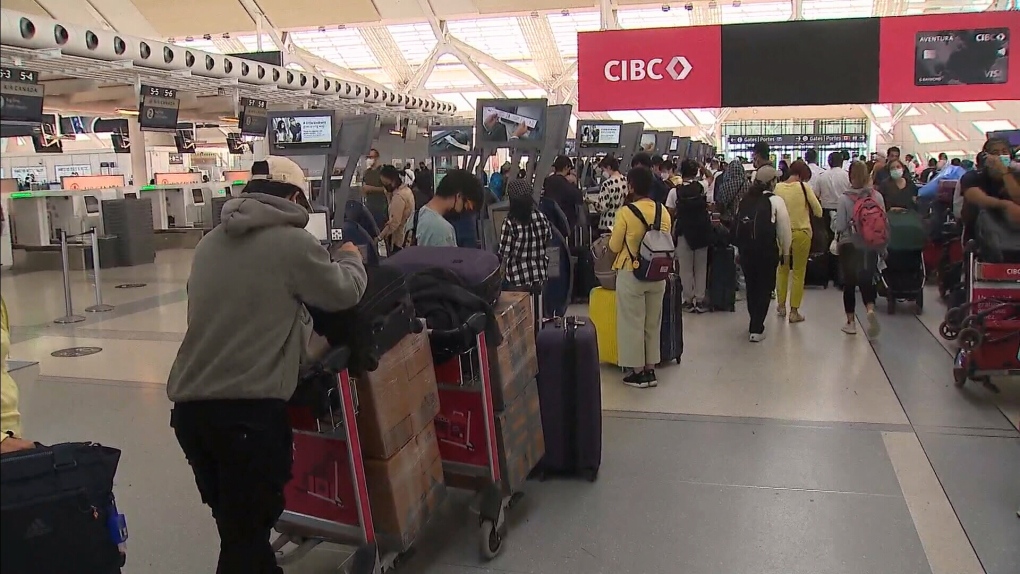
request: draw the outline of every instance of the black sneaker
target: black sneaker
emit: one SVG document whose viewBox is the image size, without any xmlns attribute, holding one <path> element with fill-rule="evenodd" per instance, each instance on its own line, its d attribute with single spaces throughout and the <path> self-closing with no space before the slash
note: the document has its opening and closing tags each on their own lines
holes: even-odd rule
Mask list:
<svg viewBox="0 0 1020 574">
<path fill-rule="evenodd" d="M 694 303 L 686 302 L 682 304 L 682 311 L 686 313 L 692 313 L 695 311 L 695 307 Z"/>
<path fill-rule="evenodd" d="M 657 379 L 656 374 L 654 370 L 647 370 L 642 373 L 643 378 L 647 383 L 648 387 L 657 387 Z"/>
<path fill-rule="evenodd" d="M 650 385 L 645 372 L 634 370 L 623 378 L 623 384 L 636 388 L 648 388 Z"/>
</svg>

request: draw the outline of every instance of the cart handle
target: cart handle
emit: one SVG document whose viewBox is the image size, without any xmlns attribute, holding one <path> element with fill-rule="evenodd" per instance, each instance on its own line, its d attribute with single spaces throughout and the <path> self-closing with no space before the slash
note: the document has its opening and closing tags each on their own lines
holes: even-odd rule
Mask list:
<svg viewBox="0 0 1020 574">
<path fill-rule="evenodd" d="M 474 337 L 484 332 L 488 321 L 485 313 L 475 313 L 469 317 L 465 323 L 459 327 L 452 329 L 443 330 L 433 329 L 428 329 L 428 334 L 443 337 L 455 337 L 460 335 L 464 335 Z"/>
<path fill-rule="evenodd" d="M 336 347 L 329 350 L 325 356 L 318 363 L 324 371 L 333 374 L 339 373 L 347 369 L 351 353 L 349 347 Z"/>
</svg>

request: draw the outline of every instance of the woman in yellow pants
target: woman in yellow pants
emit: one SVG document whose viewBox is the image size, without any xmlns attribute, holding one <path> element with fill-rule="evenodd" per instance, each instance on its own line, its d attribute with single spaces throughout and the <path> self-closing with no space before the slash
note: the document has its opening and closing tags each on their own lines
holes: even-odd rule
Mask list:
<svg viewBox="0 0 1020 574">
<path fill-rule="evenodd" d="M 792 230 L 792 244 L 791 253 L 784 254 L 777 271 L 777 305 L 779 317 L 787 317 L 786 306 L 788 289 L 790 296 L 790 306 L 789 323 L 798 323 L 806 320 L 800 311 L 803 296 L 808 258 L 810 254 L 812 239 L 811 216 L 822 217 L 822 208 L 814 192 L 807 183 L 811 176 L 811 170 L 803 160 L 797 160 L 790 167 L 790 179 L 777 185 L 774 193 L 783 199 L 788 209 Z M 792 288 L 789 284 L 792 270 Z"/>
</svg>

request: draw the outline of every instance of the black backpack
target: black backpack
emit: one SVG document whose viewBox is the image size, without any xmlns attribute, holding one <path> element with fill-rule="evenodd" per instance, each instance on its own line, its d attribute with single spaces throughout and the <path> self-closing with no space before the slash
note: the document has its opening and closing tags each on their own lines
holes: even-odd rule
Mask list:
<svg viewBox="0 0 1020 574">
<path fill-rule="evenodd" d="M 772 219 L 771 193 L 767 192 L 758 197 L 746 197 L 740 202 L 734 219 L 732 236 L 734 245 L 742 252 L 750 252 L 765 253 L 770 248 L 778 253 L 778 235 L 775 223 Z"/>
</svg>

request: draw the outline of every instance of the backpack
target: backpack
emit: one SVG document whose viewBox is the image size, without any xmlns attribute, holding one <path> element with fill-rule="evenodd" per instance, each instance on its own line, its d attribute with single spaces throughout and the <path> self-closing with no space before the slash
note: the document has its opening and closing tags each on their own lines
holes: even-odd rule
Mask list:
<svg viewBox="0 0 1020 574">
<path fill-rule="evenodd" d="M 861 237 L 865 247 L 872 249 L 879 249 L 885 246 L 888 242 L 889 235 L 887 215 L 884 209 L 874 198 L 873 191 L 857 197 L 854 202 L 852 214 L 852 221 L 854 229 Z"/>
<path fill-rule="evenodd" d="M 641 211 L 633 203 L 625 206 L 642 222 L 646 230 L 642 238 L 637 255 L 631 252 L 625 241 L 625 245 L 631 258 L 637 265 L 632 272 L 637 280 L 653 282 L 666 280 L 672 267 L 675 244 L 670 234 L 662 231 L 663 206 L 657 202 L 653 226 L 649 225 Z"/>
<path fill-rule="evenodd" d="M 675 244 L 681 239 L 685 240 L 692 251 L 707 247 L 712 243 L 714 233 L 710 214 L 708 208 L 708 201 L 701 183 L 694 181 L 684 183 L 676 188 L 676 214 L 673 220 L 672 230 Z"/>
<path fill-rule="evenodd" d="M 763 248 L 767 249 L 770 246 L 778 252 L 778 234 L 776 224 L 773 220 L 771 200 L 773 193 L 767 192 L 757 199 L 745 198 L 740 204 L 734 219 L 733 228 L 733 242 L 741 252 L 760 252 Z"/>
</svg>

